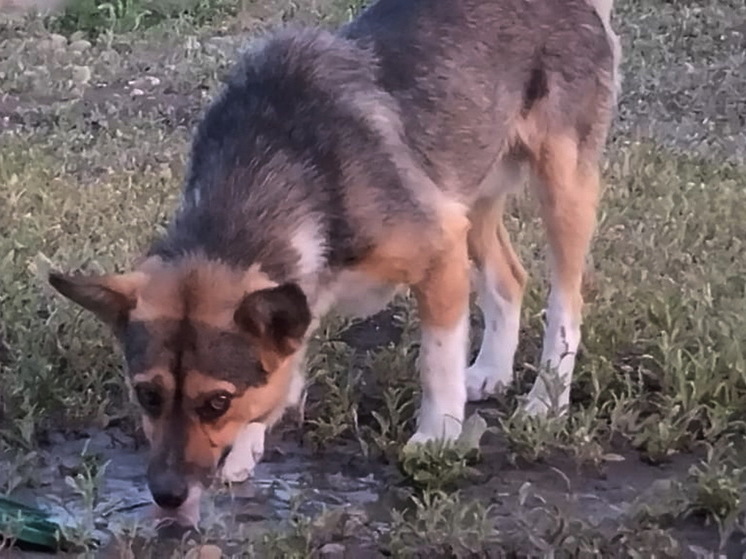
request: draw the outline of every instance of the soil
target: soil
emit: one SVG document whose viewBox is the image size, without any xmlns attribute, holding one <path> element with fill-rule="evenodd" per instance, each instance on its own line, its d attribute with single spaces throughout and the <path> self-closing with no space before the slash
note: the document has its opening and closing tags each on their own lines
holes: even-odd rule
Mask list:
<svg viewBox="0 0 746 559">
<path fill-rule="evenodd" d="M 392 506 L 403 507 L 403 478 L 396 466 L 377 459 L 364 460 L 357 445 L 341 440 L 316 453 L 303 444 L 297 423 L 287 420 L 268 436 L 265 455 L 253 478 L 230 491 L 222 487 L 203 496 L 203 514 L 219 516 L 227 526 L 240 526 L 244 536 L 278 527 L 300 513 L 313 518 L 328 509 L 340 512 L 320 539 L 328 539 L 344 557 L 383 557 L 379 542 L 387 531 Z M 613 450 L 625 459 L 607 463 L 601 471 L 578 469 L 576 460 L 559 454 L 539 463 L 514 463 L 509 460 L 510 452 L 502 435 L 487 433 L 482 440 L 482 455 L 473 478 L 460 485 L 464 501 L 477 500 L 494 508 L 498 530 L 515 528 L 517 510 L 534 506 L 555 507 L 566 520 L 579 519 L 603 532 L 617 529 L 627 513 L 642 503 L 655 507 L 669 482 L 684 479 L 690 466 L 699 458 L 693 455 L 675 455 L 669 462 L 659 465 L 646 464 L 635 451 L 621 447 Z M 50 434 L 48 442 L 38 450 L 41 465 L 36 471 L 34 486 L 18 489 L 13 498 L 48 509 L 61 524 L 72 525 L 86 514 L 83 500 L 63 479 L 81 472 L 81 453 L 97 455 L 101 464 L 107 464 L 99 494 L 95 535 L 101 546 L 97 556 L 110 557 L 117 544 L 111 533 L 149 517 L 152 502 L 146 484 L 147 450 L 142 440 L 116 427 L 105 430 L 63 431 Z M 716 526 L 707 527 L 697 518 L 673 525 L 672 533 L 682 545 L 685 557 L 700 557 L 707 550 L 714 553 L 720 543 Z M 391 326 L 391 315 L 387 311 L 349 329 L 345 340 L 368 350 L 398 337 L 398 330 Z M 746 557 L 746 541 L 734 535 L 721 557 Z M 166 534 L 157 545 L 172 549 L 180 534 Z M 23 559 L 45 555 L 15 550 L 9 556 Z M 470 405 L 468 412 L 492 407 Z M 521 504 L 527 483 L 532 489 Z M 499 556 L 501 550 L 495 549 L 486 556 Z M 346 516 L 340 523 L 339 514 Z"/>
</svg>

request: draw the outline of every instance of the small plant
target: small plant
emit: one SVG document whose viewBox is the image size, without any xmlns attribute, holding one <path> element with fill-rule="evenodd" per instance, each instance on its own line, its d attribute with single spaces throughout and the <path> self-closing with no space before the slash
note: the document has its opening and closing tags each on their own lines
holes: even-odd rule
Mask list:
<svg viewBox="0 0 746 559">
<path fill-rule="evenodd" d="M 475 472 L 471 466 L 479 458 L 479 443 L 487 428 L 486 421 L 477 414 L 474 414 L 464 422 L 463 430 L 459 439 L 455 442 L 429 441 L 424 444 L 408 444 L 401 448 L 399 459 L 400 470 L 415 487 L 426 490 L 453 488 L 458 481 L 468 477 Z"/>
<path fill-rule="evenodd" d="M 309 364 L 310 378 L 309 391 L 316 391 L 320 396 L 309 406 L 305 422 L 308 427 L 304 436 L 315 448 L 321 448 L 344 435 L 359 435 L 359 427 L 357 418 L 361 372 L 353 370 L 353 351 L 343 342 L 327 342 L 324 347 L 324 351 L 314 354 Z"/>
<path fill-rule="evenodd" d="M 508 416 L 499 418 L 500 426 L 505 435 L 514 458 L 519 457 L 529 462 L 536 462 L 547 458 L 552 451 L 562 446 L 566 425 L 566 418 L 551 416 L 531 416 L 519 406 Z"/>
<path fill-rule="evenodd" d="M 115 505 L 101 498 L 101 490 L 109 462 L 102 463 L 98 455 L 88 453 L 88 439 L 81 453 L 81 461 L 79 471 L 65 477 L 65 484 L 72 489 L 73 494 L 81 498 L 82 503 L 78 514 L 70 516 L 75 520 L 74 524 L 61 527 L 61 535 L 70 545 L 79 549 L 90 549 L 99 545 L 98 523 L 100 519 L 113 509 Z M 65 503 L 61 502 L 60 507 L 67 508 Z"/>
<path fill-rule="evenodd" d="M 468 557 L 475 553 L 483 552 L 491 546 L 498 546 L 499 536 L 494 528 L 494 522 L 490 515 L 491 509 L 476 501 L 463 501 L 459 493 L 447 493 L 431 489 L 419 497 L 411 496 L 411 509 L 407 511 L 392 510 L 392 523 L 388 538 L 389 552 L 396 557 L 405 557 L 431 555 L 442 557 Z"/>
<path fill-rule="evenodd" d="M 203 25 L 218 18 L 236 14 L 238 2 L 227 0 L 72 0 L 66 4 L 64 11 L 59 15 L 50 16 L 49 25 L 52 30 L 65 34 L 82 32 L 92 36 L 105 35 L 110 45 L 115 35 L 155 26 L 176 18 L 186 18 L 191 20 L 197 25 Z"/>
<path fill-rule="evenodd" d="M 732 444 L 708 445 L 706 458 L 698 464 L 691 467 L 689 471 L 689 478 L 692 486 L 691 495 L 687 513 L 705 516 L 706 521 L 714 521 L 718 526 L 722 536 L 726 539 L 732 532 L 739 517 L 746 512 L 746 496 L 743 489 L 746 482 L 746 467 L 738 465 L 735 453 Z"/>
</svg>

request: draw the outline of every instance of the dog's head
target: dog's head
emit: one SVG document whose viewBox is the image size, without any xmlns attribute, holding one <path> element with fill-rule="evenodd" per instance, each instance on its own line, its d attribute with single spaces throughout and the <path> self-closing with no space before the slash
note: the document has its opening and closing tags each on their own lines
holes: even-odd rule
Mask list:
<svg viewBox="0 0 746 559">
<path fill-rule="evenodd" d="M 279 412 L 284 408 L 296 355 L 303 344 L 311 319 L 306 297 L 296 284 L 274 284 L 256 267 L 238 273 L 219 264 L 192 261 L 169 264 L 152 257 L 134 272 L 120 275 L 74 276 L 52 273 L 49 278 L 51 285 L 63 295 L 94 314 L 113 329 L 122 344 L 132 391 L 142 410 L 144 430 L 151 444 L 148 483 L 155 502 L 162 508 L 176 511 L 211 478 L 221 458 L 229 451 L 239 430 L 248 422 L 261 420 Z"/>
</svg>

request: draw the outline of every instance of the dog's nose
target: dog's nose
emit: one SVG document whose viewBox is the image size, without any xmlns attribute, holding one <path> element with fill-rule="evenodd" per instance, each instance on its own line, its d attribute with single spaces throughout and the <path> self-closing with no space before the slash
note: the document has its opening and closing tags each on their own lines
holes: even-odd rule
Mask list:
<svg viewBox="0 0 746 559">
<path fill-rule="evenodd" d="M 164 509 L 177 509 L 186 501 L 189 492 L 189 488 L 185 478 L 182 476 L 170 471 L 165 471 L 161 472 L 154 472 L 148 476 L 148 485 L 154 500 L 157 505 Z"/>
</svg>

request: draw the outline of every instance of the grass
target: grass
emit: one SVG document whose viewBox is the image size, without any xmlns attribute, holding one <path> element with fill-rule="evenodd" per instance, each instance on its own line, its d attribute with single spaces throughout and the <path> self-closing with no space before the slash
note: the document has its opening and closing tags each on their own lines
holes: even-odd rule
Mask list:
<svg viewBox="0 0 746 559">
<path fill-rule="evenodd" d="M 687 545 L 676 523 L 690 521 L 717 526 L 717 549 L 746 528 L 741 446 L 746 408 L 746 280 L 743 271 L 746 231 L 741 202 L 746 184 L 745 102 L 746 28 L 738 19 L 740 2 L 723 0 L 706 4 L 617 0 L 617 27 L 625 43 L 624 91 L 604 170 L 606 187 L 595 244 L 583 343 L 569 416 L 534 420 L 521 414 L 512 396 L 524 393 L 535 373 L 544 296 L 543 234 L 528 193 L 515 200 L 506 223 L 531 277 L 525 301 L 515 388 L 481 413 L 489 427 L 475 456 L 436 449 L 410 456 L 401 449 L 412 430 L 418 395 L 414 362 L 418 351 L 416 310 L 403 298 L 387 319 L 400 330 L 395 340 L 362 350 L 351 334 L 360 324 L 332 321 L 317 338 L 310 365 L 311 387 L 303 437 L 320 459 L 334 448 L 353 449 L 376 468 L 395 465 L 393 476 L 403 492 L 378 539 L 380 549 L 397 556 L 432 553 L 461 557 L 478 550 L 546 555 L 557 549 L 577 555 L 680 557 Z M 0 421 L 0 457 L 12 456 L 0 487 L 9 494 L 33 482 L 41 444 L 56 426 L 136 429 L 120 376 L 120 357 L 108 334 L 88 316 L 53 296 L 40 279 L 47 266 L 121 271 L 166 221 L 177 198 L 191 127 L 242 43 L 242 34 L 286 20 L 332 22 L 347 20 L 362 4 L 337 0 L 244 2 L 221 0 L 80 2 L 53 16 L 0 24 L 0 135 Z M 572 482 L 562 491 L 569 510 L 545 488 L 522 478 L 512 489 L 510 515 L 499 511 L 505 498 L 494 494 L 491 477 L 523 469 L 548 473 L 565 459 L 580 472 L 633 468 L 638 457 L 671 473 L 684 458 L 693 463 L 659 495 L 635 503 L 613 527 L 595 524 L 572 509 Z M 343 527 L 299 512 L 291 523 L 253 543 L 257 552 L 303 556 L 329 545 L 357 546 Z M 86 546 L 103 506 L 97 493 L 105 467 L 90 461 L 69 480 L 91 511 L 72 538 Z M 123 550 L 135 546 L 142 528 L 118 533 Z M 183 550 L 206 542 L 183 540 Z M 497 455 L 510 458 L 501 471 Z"/>
</svg>

